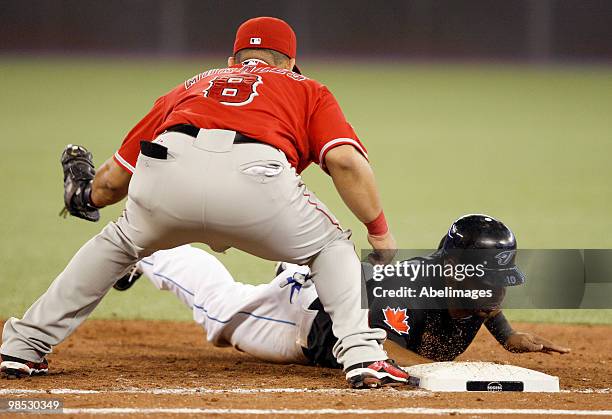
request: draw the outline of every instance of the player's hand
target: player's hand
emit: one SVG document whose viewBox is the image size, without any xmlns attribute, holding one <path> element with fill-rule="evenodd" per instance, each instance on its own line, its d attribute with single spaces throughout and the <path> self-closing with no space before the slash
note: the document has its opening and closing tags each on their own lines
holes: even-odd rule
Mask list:
<svg viewBox="0 0 612 419">
<path fill-rule="evenodd" d="M 391 262 L 397 252 L 397 244 L 391 232 L 389 230 L 385 235 L 377 236 L 368 234 L 367 238 L 374 251 L 368 255 L 368 261 L 374 265 L 387 264 Z"/>
<path fill-rule="evenodd" d="M 570 348 L 560 346 L 548 340 L 529 333 L 516 332 L 509 336 L 504 345 L 507 350 L 511 352 L 521 353 L 530 352 L 539 352 L 550 353 L 555 352 L 563 354 L 570 352 Z"/>
</svg>

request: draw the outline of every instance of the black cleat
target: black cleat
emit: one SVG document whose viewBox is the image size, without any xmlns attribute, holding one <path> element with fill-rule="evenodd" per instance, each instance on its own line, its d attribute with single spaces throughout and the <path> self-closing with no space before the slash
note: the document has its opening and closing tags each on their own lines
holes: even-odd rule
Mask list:
<svg viewBox="0 0 612 419">
<path fill-rule="evenodd" d="M 113 288 L 119 291 L 123 291 L 127 290 L 132 287 L 132 286 L 141 276 L 143 272 L 139 269 L 138 265 L 134 265 L 134 267 L 125 275 L 115 282 Z"/>
</svg>

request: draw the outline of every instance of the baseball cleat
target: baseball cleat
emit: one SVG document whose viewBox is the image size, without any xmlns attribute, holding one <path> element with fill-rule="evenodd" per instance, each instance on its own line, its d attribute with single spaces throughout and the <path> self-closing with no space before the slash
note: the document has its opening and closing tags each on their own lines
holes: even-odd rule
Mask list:
<svg viewBox="0 0 612 419">
<path fill-rule="evenodd" d="M 346 374 L 346 380 L 352 388 L 358 389 L 377 388 L 385 386 L 396 386 L 408 383 L 409 374 L 398 366 L 393 360 L 389 359 L 385 361 L 378 361 L 370 363 L 362 363 L 351 366 L 345 370 Z"/>
<path fill-rule="evenodd" d="M 1 355 L 2 361 L 0 365 L 0 371 L 5 378 L 10 379 L 16 379 L 27 376 L 44 375 L 48 373 L 48 361 L 44 358 L 42 362 L 34 362 L 6 355 Z"/>
<path fill-rule="evenodd" d="M 132 286 L 141 276 L 143 272 L 140 269 L 137 264 L 128 272 L 128 273 L 115 282 L 113 288 L 119 291 L 124 291 L 132 287 Z"/>
</svg>

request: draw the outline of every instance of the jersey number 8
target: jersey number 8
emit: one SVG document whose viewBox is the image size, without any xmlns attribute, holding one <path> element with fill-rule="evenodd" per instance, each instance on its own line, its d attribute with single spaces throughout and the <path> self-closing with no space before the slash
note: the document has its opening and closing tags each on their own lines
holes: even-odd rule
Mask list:
<svg viewBox="0 0 612 419">
<path fill-rule="evenodd" d="M 210 80 L 209 85 L 203 92 L 204 96 L 216 100 L 222 104 L 232 106 L 242 106 L 251 103 L 257 94 L 257 86 L 264 83 L 259 75 L 245 74 L 239 74 L 237 75 L 220 75 Z"/>
</svg>

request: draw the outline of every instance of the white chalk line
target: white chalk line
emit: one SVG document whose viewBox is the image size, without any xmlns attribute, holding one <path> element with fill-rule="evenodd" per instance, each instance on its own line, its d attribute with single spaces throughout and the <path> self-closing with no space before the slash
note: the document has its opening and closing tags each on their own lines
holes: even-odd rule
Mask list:
<svg viewBox="0 0 612 419">
<path fill-rule="evenodd" d="M 564 390 L 560 390 L 561 393 L 571 393 L 590 394 L 612 394 L 612 388 L 608 388 L 592 389 L 588 388 L 586 389 Z"/>
<path fill-rule="evenodd" d="M 214 408 L 65 408 L 61 413 L 74 415 L 83 414 L 98 415 L 119 414 L 130 414 L 153 415 L 159 414 L 248 415 L 335 415 L 339 414 L 370 415 L 396 414 L 447 415 L 457 414 L 508 415 L 599 416 L 612 416 L 612 410 L 574 410 L 552 409 L 507 409 L 433 408 L 407 407 L 403 408 L 371 409 L 250 409 Z M 98 390 L 57 388 L 45 390 L 35 389 L 0 389 L 0 395 L 41 395 L 125 394 L 182 395 L 215 394 L 232 394 L 301 393 L 336 395 L 350 394 L 363 395 L 363 391 L 348 389 L 268 388 L 243 388 L 221 389 L 199 388 L 130 388 Z M 393 392 L 393 397 L 431 397 L 434 393 L 422 390 L 402 390 L 383 389 L 374 391 Z M 612 394 L 612 388 L 598 389 L 562 390 L 563 393 L 603 394 Z"/>
<path fill-rule="evenodd" d="M 303 393 L 337 395 L 351 394 L 360 395 L 364 394 L 363 390 L 328 388 L 317 389 L 303 388 L 247 388 L 213 389 L 200 387 L 188 388 L 137 388 L 130 387 L 126 388 L 97 390 L 60 388 L 52 389 L 0 389 L 0 395 L 35 395 L 40 394 L 63 395 L 98 394 L 138 394 L 171 395 L 224 394 L 251 394 L 274 393 Z M 389 392 L 393 392 L 394 397 L 400 396 L 409 397 L 430 397 L 433 393 L 424 389 L 406 390 L 382 389 L 373 391 Z M 592 394 L 612 394 L 612 388 L 591 389 L 564 390 L 559 391 L 563 393 Z"/>
<path fill-rule="evenodd" d="M 337 414 L 344 415 L 348 414 L 355 415 L 407 414 L 436 415 L 466 415 L 470 414 L 495 415 L 543 415 L 566 416 L 612 416 L 612 410 L 573 410 L 551 409 L 496 409 L 444 408 L 422 408 L 414 407 L 409 408 L 367 409 L 220 409 L 198 408 L 79 408 L 69 408 L 63 409 L 63 414 L 151 414 L 155 415 L 164 414 L 200 414 L 209 415 L 216 414 L 221 415 L 225 414 L 236 415 L 333 415 Z"/>
<path fill-rule="evenodd" d="M 146 389 L 136 388 L 109 389 L 99 390 L 75 389 L 59 389 L 0 389 L 0 395 L 35 395 L 39 394 L 62 395 L 105 394 L 142 394 L 165 395 L 189 395 L 212 394 L 243 394 L 286 393 L 302 393 L 333 395 L 344 395 L 348 394 L 361 395 L 365 393 L 361 390 L 326 388 L 320 389 L 298 388 L 243 388 L 221 389 L 199 388 L 150 388 Z M 406 390 L 383 389 L 374 391 L 389 392 L 393 392 L 394 397 L 429 397 L 433 393 L 422 390 Z"/>
</svg>

